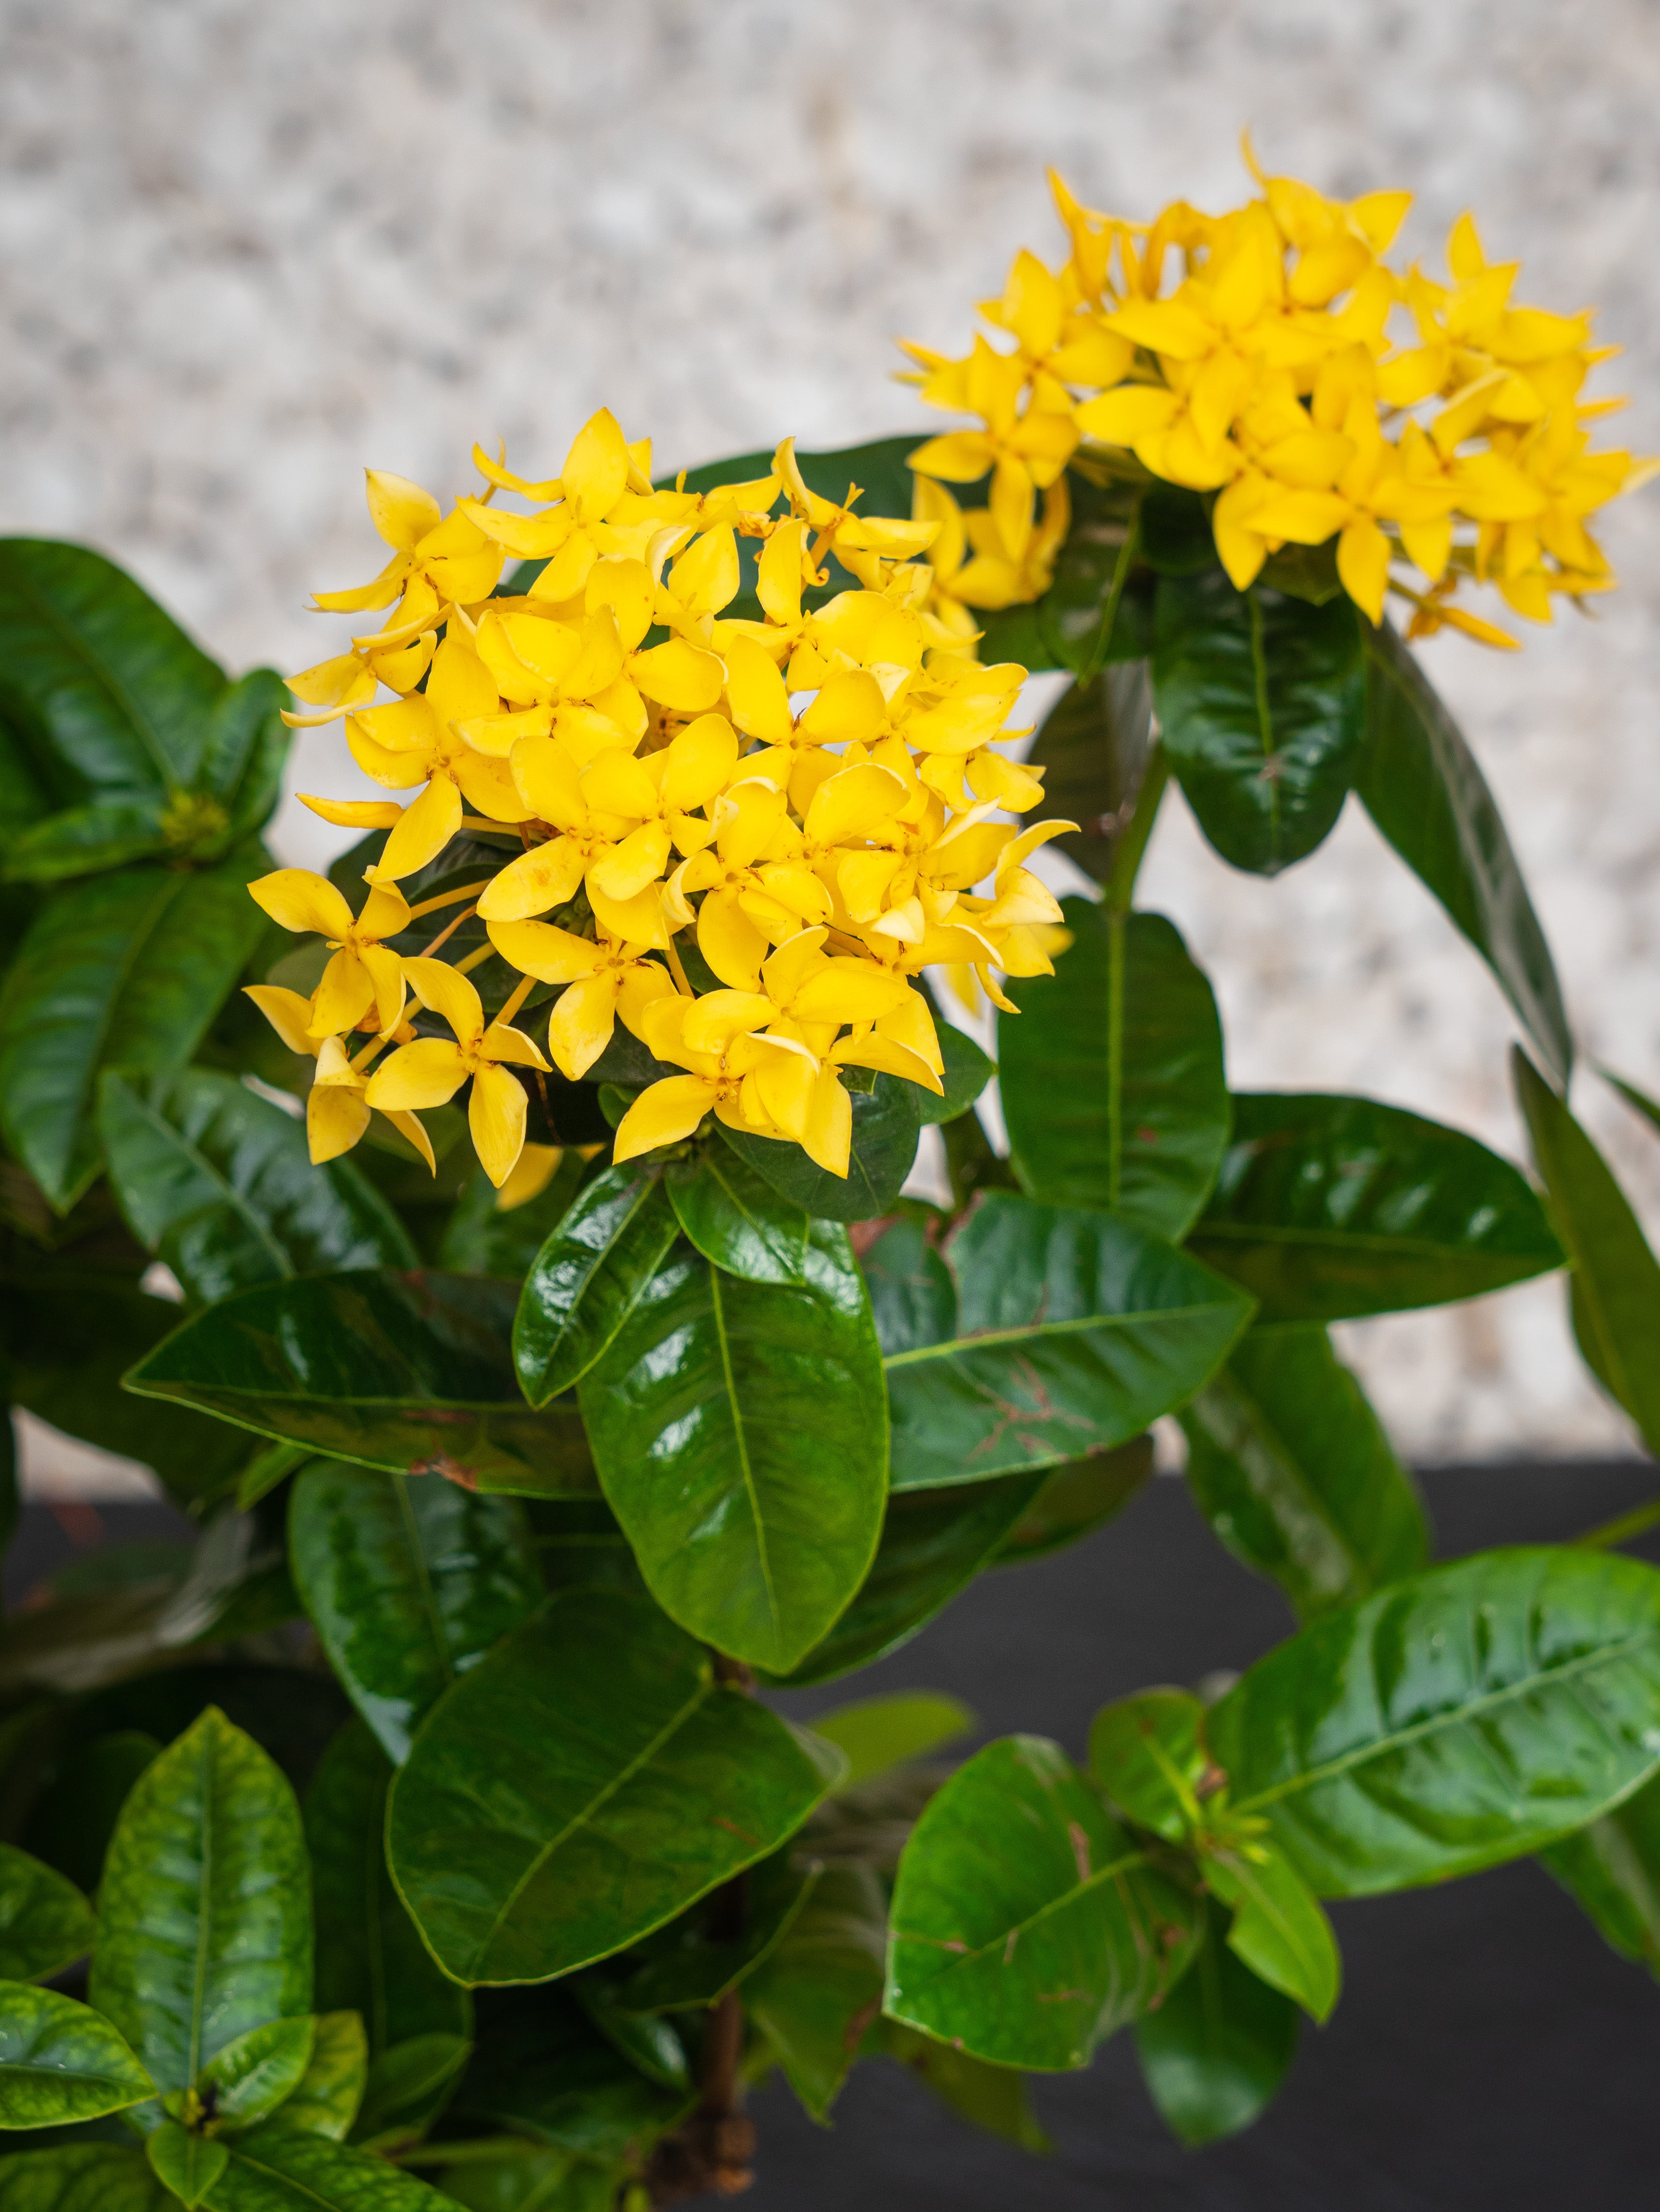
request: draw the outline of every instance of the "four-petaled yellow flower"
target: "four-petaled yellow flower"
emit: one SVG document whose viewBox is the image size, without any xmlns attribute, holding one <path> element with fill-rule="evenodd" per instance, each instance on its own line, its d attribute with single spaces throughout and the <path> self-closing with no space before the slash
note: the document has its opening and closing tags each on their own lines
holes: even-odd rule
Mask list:
<svg viewBox="0 0 1660 2212">
<path fill-rule="evenodd" d="M 406 978 L 422 1004 L 449 1024 L 454 1041 L 421 1036 L 394 1051 L 370 1078 L 364 1095 L 367 1106 L 391 1112 L 415 1111 L 445 1103 L 470 1079 L 468 1121 L 477 1156 L 492 1182 L 500 1188 L 517 1162 L 524 1141 L 528 1108 L 525 1091 L 508 1068 L 520 1066 L 547 1073 L 548 1063 L 530 1037 L 498 1018 L 488 1023 L 478 992 L 469 980 L 445 962 L 415 957 L 403 963 Z"/>
</svg>

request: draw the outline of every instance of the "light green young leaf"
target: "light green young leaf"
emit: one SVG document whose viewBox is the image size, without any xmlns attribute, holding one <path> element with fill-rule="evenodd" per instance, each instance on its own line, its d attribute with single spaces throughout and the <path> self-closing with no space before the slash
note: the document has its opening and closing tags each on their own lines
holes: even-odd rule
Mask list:
<svg viewBox="0 0 1660 2212">
<path fill-rule="evenodd" d="M 177 2120 L 167 2119 L 150 2133 L 145 2143 L 146 2154 L 157 2177 L 189 2212 L 193 2212 L 211 2185 L 221 2176 L 229 2160 L 227 2144 L 187 2129 Z"/>
<path fill-rule="evenodd" d="M 365 2026 L 358 2012 L 343 2010 L 320 2014 L 313 2021 L 315 2033 L 309 2062 L 301 2080 L 280 2107 L 283 2126 L 324 2136 L 335 2141 L 345 2140 L 356 2119 L 367 2081 L 368 2055 Z"/>
<path fill-rule="evenodd" d="M 0 1984 L 0 2128 L 9 2130 L 59 2126 L 125 2109 L 154 2094 L 154 2083 L 125 2039 L 100 2012 L 56 1992 L 9 1981 Z"/>
<path fill-rule="evenodd" d="M 978 1722 L 972 1710 L 952 1696 L 931 1692 L 889 1693 L 843 1706 L 815 1717 L 810 1723 L 814 1732 L 839 1747 L 850 1763 L 839 1789 L 844 1791 L 895 1766 L 921 1757 L 974 1729 Z"/>
<path fill-rule="evenodd" d="M 1208 1886 L 1234 1913 L 1227 1943 L 1261 1979 L 1294 2000 L 1318 2022 L 1324 2023 L 1335 2006 L 1341 1987 L 1341 1960 L 1330 1921 L 1311 1890 L 1285 1854 L 1271 1846 L 1206 1849 L 1203 1862 Z"/>
</svg>

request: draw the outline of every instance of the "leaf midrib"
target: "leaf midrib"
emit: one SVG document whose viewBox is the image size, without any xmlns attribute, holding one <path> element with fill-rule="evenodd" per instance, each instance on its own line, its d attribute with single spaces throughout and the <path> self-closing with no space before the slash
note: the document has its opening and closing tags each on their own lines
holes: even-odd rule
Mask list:
<svg viewBox="0 0 1660 2212">
<path fill-rule="evenodd" d="M 1374 1250 L 1418 1259 L 1468 1259 L 1500 1262 L 1538 1259 L 1553 1265 L 1540 1250 L 1508 1252 L 1479 1245 L 1435 1243 L 1413 1237 L 1381 1232 L 1208 1219 L 1202 1218 L 1188 1233 L 1190 1243 L 1211 1240 L 1290 1245 L 1305 1244 L 1370 1252 Z"/>
<path fill-rule="evenodd" d="M 1001 1949 L 1006 1950 L 1011 1936 L 1020 1936 L 1106 1882 L 1138 1868 L 1151 1865 L 1150 1855 L 1144 1850 L 1135 1850 L 1112 1861 L 1091 1875 L 1087 1881 L 1076 1883 L 1057 1897 L 1049 1899 L 1023 1919 L 1012 1923 L 990 1941 L 974 1949 L 950 1954 L 948 1963 L 922 1985 L 930 1985 Z M 928 1936 L 908 1935 L 896 1927 L 893 1932 L 894 1942 L 916 1944 L 928 1948 L 937 1948 L 940 1939 Z"/>
<path fill-rule="evenodd" d="M 730 1409 L 739 1467 L 754 1528 L 755 1547 L 772 1637 L 776 1644 L 783 1631 L 767 1546 L 766 1530 L 747 1438 L 742 1410 L 735 1375 L 722 1295 L 722 1270 L 712 1265 L 709 1269 L 711 1305 L 719 1347 L 723 1375 Z"/>
<path fill-rule="evenodd" d="M 1143 1323 L 1173 1322 L 1219 1313 L 1239 1302 L 1234 1297 L 1222 1297 L 1204 1304 L 1161 1307 L 1118 1314 L 1093 1315 L 1060 1322 L 1026 1324 L 960 1337 L 885 1356 L 884 1370 L 1006 1344 L 1027 1342 L 1106 1329 L 1123 1328 Z"/>
<path fill-rule="evenodd" d="M 140 1115 L 156 1133 L 172 1144 L 221 1194 L 222 1201 L 241 1218 L 277 1268 L 280 1277 L 292 1279 L 298 1273 L 288 1254 L 247 1200 L 198 1146 L 190 1139 L 130 1085 L 123 1082 L 119 1088 L 136 1104 Z"/>
</svg>

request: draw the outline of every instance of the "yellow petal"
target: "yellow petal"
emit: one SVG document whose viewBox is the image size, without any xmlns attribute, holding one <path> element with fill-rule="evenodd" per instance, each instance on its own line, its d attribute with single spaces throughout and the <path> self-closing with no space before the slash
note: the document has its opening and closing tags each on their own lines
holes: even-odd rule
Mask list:
<svg viewBox="0 0 1660 2212">
<path fill-rule="evenodd" d="M 508 760 L 468 750 L 453 758 L 452 773 L 466 802 L 476 813 L 509 826 L 533 818 L 533 810 L 524 803 L 514 781 Z"/>
<path fill-rule="evenodd" d="M 848 670 L 830 677 L 802 718 L 802 730 L 817 743 L 871 742 L 880 734 L 887 714 L 886 701 L 874 677 L 863 670 Z"/>
<path fill-rule="evenodd" d="M 507 1212 L 531 1201 L 545 1189 L 557 1170 L 564 1154 L 562 1146 L 526 1143 L 523 1146 L 518 1162 L 499 1188 L 495 1210 Z"/>
<path fill-rule="evenodd" d="M 529 1102 L 523 1086 L 503 1068 L 485 1065 L 475 1075 L 469 1103 L 469 1125 L 476 1152 L 491 1182 L 500 1189 L 506 1183 L 518 1159 L 524 1145 Z"/>
<path fill-rule="evenodd" d="M 374 981 L 369 970 L 354 951 L 344 947 L 333 955 L 324 971 L 313 1000 L 311 1029 L 312 1037 L 319 1040 L 353 1029 L 375 1000 Z"/>
<path fill-rule="evenodd" d="M 939 1094 L 942 1092 L 942 1083 L 920 1056 L 902 1043 L 873 1031 L 859 1039 L 842 1039 L 833 1046 L 829 1058 L 836 1066 L 856 1066 L 895 1074 Z"/>
<path fill-rule="evenodd" d="M 430 1172 L 436 1176 L 436 1160 L 431 1139 L 424 1126 L 413 1112 L 393 1110 L 384 1116 L 424 1160 Z"/>
<path fill-rule="evenodd" d="M 724 788 L 736 766 L 740 747 L 736 732 L 723 714 L 706 713 L 682 730 L 669 744 L 662 785 L 662 803 L 666 808 L 684 811 L 706 805 Z"/>
<path fill-rule="evenodd" d="M 596 890 L 613 902 L 626 903 L 661 878 L 668 865 L 672 847 L 669 830 L 662 822 L 647 822 L 591 864 L 587 877 L 591 895 Z"/>
<path fill-rule="evenodd" d="M 440 1038 L 421 1038 L 394 1051 L 371 1075 L 363 1097 L 370 1106 L 384 1111 L 427 1109 L 447 1103 L 466 1080 L 468 1072 L 457 1046 Z"/>
<path fill-rule="evenodd" d="M 768 938 L 741 909 L 735 896 L 728 891 L 711 891 L 698 911 L 697 938 L 700 952 L 722 982 L 736 990 L 755 993 L 760 986 L 760 964 L 768 950 Z"/>
<path fill-rule="evenodd" d="M 579 786 L 589 806 L 639 822 L 655 816 L 658 810 L 658 786 L 645 763 L 618 746 L 599 753 L 581 772 Z"/>
<path fill-rule="evenodd" d="M 575 981 L 560 995 L 550 1017 L 548 1033 L 548 1049 L 555 1065 L 568 1081 L 579 1081 L 608 1046 L 613 1035 L 619 994 L 614 977 L 607 973 Z"/>
<path fill-rule="evenodd" d="M 717 1085 L 700 1076 L 688 1074 L 663 1079 L 645 1089 L 627 1111 L 614 1134 L 613 1158 L 616 1164 L 690 1137 L 717 1101 Z"/>
<path fill-rule="evenodd" d="M 439 854 L 459 830 L 463 811 L 460 790 L 447 775 L 441 772 L 432 776 L 427 788 L 403 814 L 391 830 L 379 861 L 364 873 L 369 881 L 395 880 L 416 872 Z"/>
<path fill-rule="evenodd" d="M 875 763 L 861 763 L 832 774 L 819 785 L 808 809 L 804 827 L 809 842 L 815 847 L 833 846 L 870 836 L 900 811 L 910 798 L 904 781 L 894 771 Z"/>
<path fill-rule="evenodd" d="M 587 887 L 589 900 L 602 930 L 614 941 L 632 944 L 644 948 L 667 949 L 668 935 L 663 910 L 663 893 L 661 885 L 652 883 L 627 900 L 612 899 L 591 877 Z"/>
<path fill-rule="evenodd" d="M 809 977 L 790 1001 L 792 1018 L 803 1023 L 866 1023 L 894 1012 L 913 995 L 904 981 L 873 962 L 843 957 L 831 960 L 817 974 Z"/>
<path fill-rule="evenodd" d="M 388 471 L 366 470 L 366 493 L 372 520 L 385 541 L 400 551 L 409 552 L 441 522 L 441 511 L 436 500 L 414 482 Z"/>
<path fill-rule="evenodd" d="M 368 829 L 391 828 L 401 819 L 403 811 L 395 801 L 345 801 L 297 793 L 300 800 L 321 818 L 339 826 Z"/>
<path fill-rule="evenodd" d="M 311 1002 L 300 994 L 281 986 L 260 985 L 244 988 L 244 994 L 251 999 L 288 1049 L 298 1054 L 315 1055 L 316 1043 L 309 1036 Z"/>
<path fill-rule="evenodd" d="M 1074 416 L 1079 429 L 1108 445 L 1128 447 L 1149 432 L 1167 428 L 1181 407 L 1179 396 L 1160 386 L 1128 384 L 1081 404 Z"/>
<path fill-rule="evenodd" d="M 815 1081 L 806 1132 L 801 1140 L 804 1150 L 818 1166 L 839 1176 L 846 1177 L 851 1151 L 851 1103 L 833 1066 L 826 1066 Z"/>
<path fill-rule="evenodd" d="M 529 1035 L 512 1025 L 494 1020 L 485 1030 L 478 1048 L 483 1057 L 502 1065 L 526 1066 L 544 1073 L 548 1072 L 548 1062 Z"/>
<path fill-rule="evenodd" d="M 593 975 L 604 957 L 600 946 L 558 927 L 530 919 L 488 922 L 488 933 L 497 951 L 514 968 L 542 981 L 556 984 L 572 983 Z"/>
<path fill-rule="evenodd" d="M 682 1034 L 688 1050 L 721 1054 L 736 1036 L 759 1028 L 774 1017 L 775 1009 L 771 998 L 758 993 L 730 989 L 706 994 L 693 1002 L 686 1014 Z"/>
<path fill-rule="evenodd" d="M 460 1042 L 471 1042 L 480 1037 L 484 1027 L 482 1005 L 472 982 L 449 963 L 430 957 L 415 957 L 403 963 L 406 979 L 423 1006 L 446 1021 Z"/>
<path fill-rule="evenodd" d="M 627 485 L 629 469 L 628 448 L 615 419 L 609 410 L 603 408 L 590 418 L 570 447 L 560 473 L 565 495 L 583 523 L 602 520 L 617 504 Z"/>
<path fill-rule="evenodd" d="M 371 1111 L 361 1093 L 350 1090 L 313 1087 L 306 1101 L 306 1124 L 309 1154 L 312 1164 L 320 1165 L 347 1152 L 358 1142 L 369 1123 Z"/>
<path fill-rule="evenodd" d="M 1375 625 L 1382 623 L 1390 555 L 1390 541 L 1374 521 L 1365 516 L 1357 518 L 1345 527 L 1338 538 L 1337 563 L 1339 577 L 1348 595 Z"/>
<path fill-rule="evenodd" d="M 565 905 L 573 897 L 583 877 L 585 863 L 582 850 L 566 837 L 559 837 L 535 847 L 506 864 L 479 898 L 477 911 L 487 924 L 515 923 Z"/>
<path fill-rule="evenodd" d="M 325 878 L 306 869 L 280 869 L 248 884 L 249 894 L 278 925 L 294 932 L 315 932 L 334 940 L 344 939 L 353 928 L 353 917 L 348 904 L 337 887 Z"/>
<path fill-rule="evenodd" d="M 634 683 L 648 699 L 676 713 L 698 714 L 715 707 L 726 681 L 723 663 L 717 656 L 676 638 L 635 656 L 632 672 Z"/>
</svg>

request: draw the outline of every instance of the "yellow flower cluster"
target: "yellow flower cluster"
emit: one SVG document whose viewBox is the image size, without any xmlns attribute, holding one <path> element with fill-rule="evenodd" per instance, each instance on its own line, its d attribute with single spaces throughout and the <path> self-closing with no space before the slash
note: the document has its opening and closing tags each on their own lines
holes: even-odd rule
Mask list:
<svg viewBox="0 0 1660 2212">
<path fill-rule="evenodd" d="M 1590 313 L 1563 315 L 1510 304 L 1518 264 L 1489 264 L 1468 214 L 1452 228 L 1447 283 L 1383 262 L 1411 202 L 1402 191 L 1336 203 L 1293 179 L 1263 177 L 1245 143 L 1262 197 L 1218 217 L 1175 202 L 1147 227 L 1089 210 L 1051 175 L 1072 252 L 1058 274 L 1022 251 L 1002 295 L 980 311 L 1012 348 L 979 339 L 963 360 L 908 344 L 927 403 L 979 416 L 984 428 L 936 437 L 910 458 L 921 477 L 917 512 L 945 526 L 934 550 L 937 614 L 966 636 L 972 614 L 1034 598 L 1046 587 L 1066 526 L 1065 469 L 1075 456 L 1215 495 L 1212 520 L 1220 562 L 1241 591 L 1281 546 L 1335 544 L 1341 583 L 1374 623 L 1390 588 L 1415 606 L 1409 635 L 1451 624 L 1493 644 L 1513 646 L 1510 635 L 1448 604 L 1460 581 L 1493 582 L 1518 615 L 1548 623 L 1554 594 L 1579 599 L 1615 582 L 1584 518 L 1651 471 L 1626 452 L 1589 452 L 1589 425 L 1624 402 L 1581 398 L 1587 371 L 1617 349 L 1592 347 Z M 991 472 L 989 507 L 960 516 L 945 484 L 976 482 Z"/>
<path fill-rule="evenodd" d="M 786 440 L 766 477 L 701 492 L 653 489 L 649 454 L 602 410 L 580 431 L 555 481 L 527 482 L 474 448 L 486 489 L 447 515 L 415 483 L 371 471 L 369 512 L 394 556 L 373 585 L 317 598 L 324 611 L 392 610 L 381 629 L 291 681 L 306 726 L 344 717 L 352 754 L 371 779 L 413 802 L 305 800 L 328 821 L 389 832 L 360 912 L 324 878 L 282 868 L 251 886 L 269 915 L 335 948 L 312 997 L 265 985 L 251 994 L 292 1048 L 317 1057 L 307 1117 L 316 1159 L 355 1144 L 378 1108 L 432 1158 L 419 1115 L 470 1085 L 469 1120 L 478 1157 L 500 1189 L 521 1158 L 529 1100 L 518 1071 L 585 1077 L 622 1024 L 682 1073 L 645 1088 L 615 1133 L 619 1162 L 690 1137 L 711 1112 L 733 1128 L 800 1145 L 823 1169 L 846 1174 L 852 1114 L 843 1070 L 888 1072 L 939 1093 L 943 1061 L 920 971 L 936 963 L 966 973 L 1006 1006 L 997 976 L 1050 973 L 1060 908 L 1024 862 L 1063 823 L 1019 829 L 997 813 L 1034 807 L 1042 778 L 998 750 L 1025 669 L 978 665 L 930 608 L 936 523 L 870 517 L 810 491 Z M 504 848 L 494 873 L 412 905 L 401 888 L 463 832 Z M 523 978 L 492 1017 L 465 972 L 494 951 Z M 759 619 L 726 617 L 741 585 L 740 539 L 757 542 Z M 559 986 L 542 1048 L 514 1021 L 536 984 Z M 436 956 L 456 927 L 476 912 L 488 941 L 454 964 Z M 429 913 L 461 909 L 419 954 L 393 949 Z M 507 556 L 544 564 L 524 590 L 497 591 Z M 450 1036 L 415 1034 L 410 1001 L 444 1023 Z M 696 994 L 686 973 L 694 944 L 706 987 Z M 499 508 L 497 492 L 518 495 L 530 512 Z M 825 600 L 833 559 L 847 584 Z"/>
</svg>

